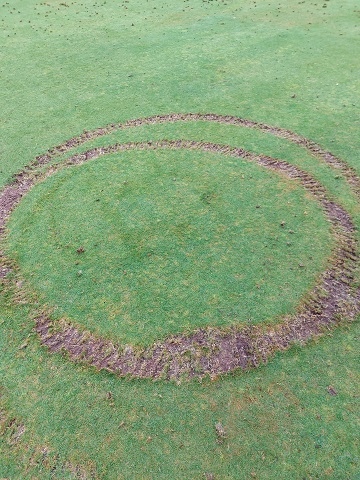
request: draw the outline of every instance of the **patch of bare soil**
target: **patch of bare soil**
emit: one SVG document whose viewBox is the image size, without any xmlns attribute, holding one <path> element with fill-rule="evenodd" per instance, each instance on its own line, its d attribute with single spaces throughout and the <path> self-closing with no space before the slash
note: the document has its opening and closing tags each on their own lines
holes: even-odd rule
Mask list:
<svg viewBox="0 0 360 480">
<path fill-rule="evenodd" d="M 359 312 L 359 295 L 354 286 L 354 274 L 359 262 L 354 227 L 350 216 L 342 207 L 331 200 L 324 187 L 307 173 L 284 161 L 265 156 L 258 156 L 244 150 L 214 143 L 183 140 L 164 141 L 118 144 L 91 149 L 84 153 L 75 155 L 65 161 L 68 166 L 79 164 L 106 154 L 135 149 L 190 149 L 220 153 L 256 163 L 299 183 L 318 201 L 331 225 L 335 241 L 335 246 L 330 259 L 328 269 L 321 275 L 318 284 L 299 308 L 295 315 L 283 318 L 278 325 L 248 326 L 238 326 L 226 329 L 210 328 L 197 330 L 189 335 L 175 335 L 141 350 L 129 345 L 117 345 L 65 322 L 53 322 L 49 316 L 43 313 L 36 314 L 36 329 L 43 344 L 52 352 L 64 351 L 72 361 L 80 361 L 122 376 L 174 379 L 213 376 L 237 369 L 249 369 L 265 362 L 277 351 L 286 349 L 296 342 L 304 343 L 310 339 L 320 335 L 342 322 L 353 320 Z M 46 164 L 55 156 L 96 137 L 110 133 L 117 129 L 151 123 L 197 120 L 215 121 L 219 123 L 228 123 L 256 128 L 290 140 L 299 144 L 334 168 L 340 169 L 356 193 L 360 194 L 360 180 L 346 164 L 313 143 L 289 131 L 237 118 L 214 115 L 178 114 L 131 121 L 121 125 L 113 125 L 85 133 L 47 152 L 14 178 L 14 182 L 4 188 L 0 194 L 0 234 L 4 238 L 4 227 L 12 210 L 33 185 L 60 169 L 63 165 L 53 166 L 45 173 L 38 173 L 37 166 Z M 1 254 L 0 259 L 0 272 L 8 269 L 9 261 Z"/>
</svg>

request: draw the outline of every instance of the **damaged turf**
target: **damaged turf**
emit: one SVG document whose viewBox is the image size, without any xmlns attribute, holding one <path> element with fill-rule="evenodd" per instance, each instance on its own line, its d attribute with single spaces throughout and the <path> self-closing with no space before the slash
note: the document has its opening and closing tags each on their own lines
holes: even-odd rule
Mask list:
<svg viewBox="0 0 360 480">
<path fill-rule="evenodd" d="M 182 140 L 170 141 L 164 140 L 156 142 L 128 143 L 95 148 L 67 159 L 65 165 L 77 165 L 106 154 L 135 149 L 188 149 L 219 153 L 250 161 L 281 174 L 299 183 L 318 201 L 331 225 L 335 243 L 328 269 L 322 274 L 317 286 L 295 315 L 285 317 L 275 326 L 240 326 L 224 329 L 211 327 L 198 330 L 188 335 L 175 335 L 141 350 L 128 345 L 116 345 L 85 331 L 78 330 L 70 324 L 52 321 L 47 314 L 38 313 L 36 317 L 36 329 L 42 341 L 52 352 L 65 351 L 71 360 L 84 362 L 97 368 L 106 370 L 122 376 L 179 379 L 183 377 L 202 377 L 206 375 L 215 376 L 238 368 L 245 369 L 255 367 L 269 359 L 274 352 L 286 349 L 296 342 L 303 343 L 345 320 L 352 320 L 359 311 L 359 297 L 353 285 L 355 270 L 358 266 L 357 246 L 352 220 L 347 212 L 328 197 L 325 188 L 304 171 L 284 161 L 253 154 L 242 149 L 212 143 Z M 34 184 L 56 172 L 62 165 L 51 167 L 43 174 L 36 168 L 47 164 L 53 157 L 87 141 L 119 129 L 146 124 L 180 121 L 205 120 L 256 128 L 299 144 L 334 168 L 339 169 L 359 196 L 360 181 L 351 168 L 328 152 L 322 150 L 318 145 L 288 131 L 237 118 L 214 115 L 176 114 L 131 121 L 121 125 L 114 125 L 88 132 L 53 149 L 37 159 L 31 166 L 15 176 L 14 182 L 4 188 L 0 195 L 0 232 L 3 237 L 5 224 L 13 209 Z M 0 256 L 0 271 L 5 277 L 10 268 L 7 258 Z"/>
</svg>

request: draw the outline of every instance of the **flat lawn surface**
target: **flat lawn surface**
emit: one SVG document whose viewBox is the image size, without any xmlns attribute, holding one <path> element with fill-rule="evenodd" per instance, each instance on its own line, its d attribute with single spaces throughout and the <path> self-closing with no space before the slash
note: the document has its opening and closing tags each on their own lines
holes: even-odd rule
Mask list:
<svg viewBox="0 0 360 480">
<path fill-rule="evenodd" d="M 330 226 L 318 204 L 296 183 L 254 165 L 218 154 L 181 150 L 132 151 L 61 170 L 35 187 L 22 201 L 10 219 L 6 243 L 0 247 L 20 264 L 19 279 L 32 302 L 46 303 L 55 318 L 64 317 L 85 328 L 115 340 L 146 345 L 165 336 L 203 326 L 277 322 L 282 315 L 294 311 L 327 264 L 333 243 Z M 0 5 L 0 186 L 5 185 L 16 172 L 48 149 L 87 130 L 136 118 L 179 112 L 208 112 L 242 117 L 291 130 L 315 141 L 341 158 L 360 174 L 359 162 L 359 5 L 355 0 L 317 2 L 173 1 L 158 0 L 43 2 L 14 0 Z M 64 355 L 48 353 L 34 332 L 33 306 L 14 288 L 1 283 L 0 312 L 0 479 L 167 479 L 172 478 L 195 479 L 352 479 L 360 477 L 359 442 L 359 321 L 340 327 L 317 341 L 282 352 L 255 371 L 237 372 L 211 380 L 174 382 L 126 379 L 69 361 Z M 313 175 L 360 226 L 359 202 L 341 174 L 290 142 L 253 129 L 196 121 L 142 126 L 121 130 L 89 142 L 54 160 L 60 162 L 72 153 L 111 143 L 183 138 L 227 144 L 287 160 Z"/>
</svg>

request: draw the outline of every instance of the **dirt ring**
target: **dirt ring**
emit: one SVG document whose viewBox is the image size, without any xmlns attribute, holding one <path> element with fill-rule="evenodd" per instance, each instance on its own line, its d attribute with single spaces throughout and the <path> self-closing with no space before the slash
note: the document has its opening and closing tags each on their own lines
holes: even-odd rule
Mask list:
<svg viewBox="0 0 360 480">
<path fill-rule="evenodd" d="M 304 343 L 343 322 L 353 320 L 360 311 L 360 298 L 354 283 L 355 270 L 359 267 L 358 247 L 352 218 L 342 207 L 331 200 L 325 188 L 307 173 L 289 163 L 266 156 L 259 156 L 241 149 L 212 143 L 183 140 L 116 144 L 92 149 L 73 156 L 58 165 L 50 166 L 44 174 L 42 167 L 50 162 L 52 158 L 97 137 L 111 133 L 116 130 L 140 125 L 179 121 L 205 120 L 256 128 L 289 140 L 304 147 L 311 153 L 342 173 L 356 194 L 360 197 L 360 180 L 347 164 L 315 144 L 289 131 L 233 117 L 193 114 L 174 114 L 130 121 L 124 124 L 113 125 L 82 134 L 48 151 L 15 176 L 13 182 L 5 186 L 0 193 L 0 240 L 4 242 L 6 221 L 23 196 L 35 185 L 64 166 L 78 165 L 103 155 L 134 149 L 190 149 L 220 153 L 256 163 L 298 182 L 318 201 L 331 225 L 335 243 L 327 270 L 323 272 L 317 285 L 298 309 L 296 314 L 284 318 L 276 325 L 246 326 L 241 325 L 223 329 L 212 327 L 197 330 L 188 335 L 174 335 L 141 350 L 130 345 L 117 345 L 64 322 L 53 322 L 49 316 L 38 311 L 35 316 L 36 330 L 42 343 L 52 352 L 65 351 L 71 360 L 83 362 L 100 370 L 104 369 L 118 375 L 145 378 L 179 379 L 184 376 L 201 378 L 207 375 L 214 376 L 234 370 L 251 368 L 267 361 L 274 352 L 287 349 L 296 342 Z M 10 262 L 1 254 L 0 259 L 0 276 L 7 277 Z"/>
</svg>

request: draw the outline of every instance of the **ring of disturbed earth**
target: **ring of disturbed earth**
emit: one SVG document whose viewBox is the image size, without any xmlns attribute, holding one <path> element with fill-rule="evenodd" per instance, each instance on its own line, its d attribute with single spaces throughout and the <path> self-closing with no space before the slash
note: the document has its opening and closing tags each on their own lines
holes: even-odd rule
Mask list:
<svg viewBox="0 0 360 480">
<path fill-rule="evenodd" d="M 131 150 L 182 149 L 219 153 L 243 161 L 251 162 L 281 175 L 301 185 L 310 196 L 317 201 L 330 224 L 335 244 L 326 269 L 320 276 L 317 284 L 300 305 L 294 314 L 282 317 L 277 324 L 249 325 L 240 324 L 225 328 L 211 326 L 195 330 L 190 333 L 173 335 L 142 348 L 114 343 L 83 329 L 77 328 L 68 321 L 54 321 L 46 309 L 34 305 L 33 310 L 36 331 L 42 344 L 51 352 L 65 352 L 70 360 L 84 363 L 122 376 L 169 379 L 213 377 L 233 370 L 254 368 L 266 362 L 276 351 L 285 350 L 295 343 L 304 343 L 342 323 L 354 320 L 359 312 L 360 295 L 356 283 L 356 272 L 359 266 L 358 247 L 354 225 L 349 213 L 332 199 L 326 188 L 305 171 L 285 161 L 253 153 L 227 145 L 182 139 L 145 142 L 116 143 L 105 147 L 97 147 L 71 156 L 55 165 L 53 159 L 86 142 L 119 130 L 143 125 L 176 122 L 206 121 L 252 128 L 283 138 L 302 147 L 319 160 L 326 163 L 344 176 L 356 196 L 360 197 L 360 180 L 353 169 L 344 162 L 314 143 L 290 131 L 231 116 L 224 116 L 213 114 L 173 114 L 134 120 L 121 124 L 112 124 L 75 137 L 39 156 L 19 173 L 0 192 L 0 238 L 2 245 L 6 240 L 6 224 L 12 211 L 31 188 L 62 168 L 79 165 L 102 156 Z M 22 282 L 16 282 L 17 276 L 10 273 L 19 268 L 1 251 L 0 262 L 0 274 L 3 283 L 7 283 L 27 298 Z"/>
</svg>

